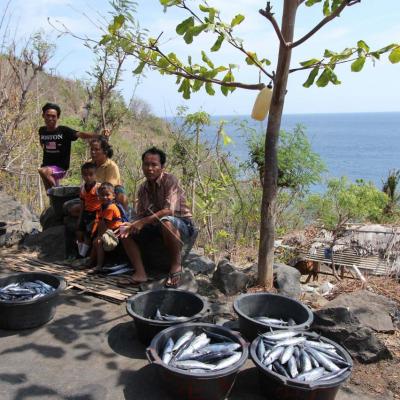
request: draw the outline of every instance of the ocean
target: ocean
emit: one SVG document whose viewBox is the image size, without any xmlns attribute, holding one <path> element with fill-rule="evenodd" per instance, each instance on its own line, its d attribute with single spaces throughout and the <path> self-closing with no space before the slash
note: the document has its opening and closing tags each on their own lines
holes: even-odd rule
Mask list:
<svg viewBox="0 0 400 400">
<path fill-rule="evenodd" d="M 326 165 L 328 171 L 324 175 L 324 179 L 335 177 L 346 176 L 353 182 L 357 179 L 362 179 L 373 182 L 378 188 L 382 188 L 382 183 L 388 175 L 389 170 L 400 169 L 400 111 L 387 113 L 354 113 L 332 114 L 289 114 L 283 116 L 281 129 L 291 130 L 298 124 L 303 125 L 314 151 L 319 154 Z M 262 123 L 253 120 L 249 117 L 237 116 L 214 116 L 212 126 L 205 128 L 204 139 L 211 140 L 215 137 L 216 127 L 221 119 L 226 121 L 225 130 L 234 142 L 224 146 L 224 150 L 230 153 L 232 159 L 243 161 L 249 158 L 246 140 L 249 134 L 244 130 L 240 128 L 240 124 L 246 121 L 248 127 L 265 133 L 266 121 Z M 324 184 L 313 186 L 312 191 L 321 192 L 324 188 Z"/>
</svg>

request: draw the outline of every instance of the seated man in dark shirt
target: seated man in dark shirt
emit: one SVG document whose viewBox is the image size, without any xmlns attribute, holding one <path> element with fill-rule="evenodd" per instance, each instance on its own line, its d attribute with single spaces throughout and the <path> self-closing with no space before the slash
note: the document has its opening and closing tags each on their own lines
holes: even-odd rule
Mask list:
<svg viewBox="0 0 400 400">
<path fill-rule="evenodd" d="M 59 180 L 63 178 L 69 168 L 71 148 L 71 142 L 79 138 L 86 139 L 92 139 L 101 136 L 95 133 L 80 132 L 65 126 L 58 126 L 58 122 L 61 112 L 60 108 L 57 104 L 47 103 L 42 108 L 45 126 L 39 128 L 40 143 L 43 149 L 43 159 L 42 164 L 38 171 L 47 190 L 54 186 L 58 186 Z M 109 137 L 109 130 L 104 130 L 103 134 Z"/>
<path fill-rule="evenodd" d="M 120 281 L 121 284 L 137 285 L 147 281 L 147 275 L 143 263 L 139 247 L 137 242 L 142 234 L 149 236 L 149 232 L 155 234 L 155 230 L 161 231 L 162 236 L 166 249 L 169 254 L 171 262 L 169 274 L 164 286 L 171 287 L 179 286 L 182 271 L 181 262 L 181 250 L 183 242 L 193 234 L 192 214 L 186 203 L 184 191 L 179 185 L 177 178 L 172 174 L 165 172 L 166 155 L 163 151 L 153 147 L 144 152 L 142 156 L 142 168 L 146 181 L 139 187 L 137 205 L 137 216 L 133 222 L 121 224 L 119 232 L 125 250 L 135 270 L 134 274 L 130 280 Z"/>
</svg>

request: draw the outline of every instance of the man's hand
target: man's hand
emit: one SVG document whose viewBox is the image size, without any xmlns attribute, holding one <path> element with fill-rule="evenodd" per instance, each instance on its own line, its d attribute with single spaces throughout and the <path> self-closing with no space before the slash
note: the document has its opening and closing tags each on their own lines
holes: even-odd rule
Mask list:
<svg viewBox="0 0 400 400">
<path fill-rule="evenodd" d="M 130 230 L 131 224 L 132 223 L 126 222 L 122 224 L 113 232 L 117 235 L 116 236 L 122 239 L 128 237 L 130 233 Z"/>
<path fill-rule="evenodd" d="M 130 233 L 137 234 L 138 234 L 145 225 L 145 223 L 144 219 L 139 219 L 141 220 L 134 221 L 131 225 L 129 229 Z"/>
</svg>

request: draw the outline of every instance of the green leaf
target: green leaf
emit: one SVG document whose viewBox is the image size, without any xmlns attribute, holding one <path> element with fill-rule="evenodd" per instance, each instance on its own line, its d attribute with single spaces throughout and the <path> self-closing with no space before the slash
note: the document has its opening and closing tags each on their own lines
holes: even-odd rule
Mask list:
<svg viewBox="0 0 400 400">
<path fill-rule="evenodd" d="M 300 61 L 300 65 L 304 67 L 308 67 L 315 64 L 319 63 L 321 61 L 318 59 L 314 59 L 316 58 L 305 61 L 301 62 Z"/>
<path fill-rule="evenodd" d="M 104 45 L 108 43 L 109 41 L 110 43 L 111 37 L 108 35 L 103 35 L 102 39 L 100 40 L 99 45 Z"/>
<path fill-rule="evenodd" d="M 232 138 L 225 132 L 226 131 L 222 129 L 221 131 L 220 129 L 220 133 L 222 137 L 223 141 L 223 143 L 225 146 L 231 143 L 232 142 Z"/>
<path fill-rule="evenodd" d="M 211 82 L 207 82 L 205 85 L 205 87 L 207 94 L 213 96 L 215 94 L 215 90 L 213 89 L 212 84 Z"/>
<path fill-rule="evenodd" d="M 188 18 L 177 25 L 176 29 L 176 33 L 180 35 L 184 35 L 190 28 L 194 26 L 194 17 L 190 17 Z"/>
<path fill-rule="evenodd" d="M 326 49 L 324 53 L 324 57 L 327 58 L 333 57 L 338 55 L 336 54 L 338 53 L 333 52 L 328 49 Z"/>
<path fill-rule="evenodd" d="M 224 40 L 224 36 L 223 35 L 219 35 L 218 39 L 216 41 L 212 47 L 211 46 L 211 51 L 214 52 L 218 51 L 220 48 Z"/>
<path fill-rule="evenodd" d="M 327 85 L 331 79 L 332 70 L 329 68 L 325 68 L 321 75 L 319 77 L 316 82 L 316 85 L 319 87 L 323 87 L 327 86 Z"/>
<path fill-rule="evenodd" d="M 141 74 L 143 70 L 145 65 L 146 65 L 146 62 L 143 61 L 142 60 L 133 72 L 135 74 Z"/>
<path fill-rule="evenodd" d="M 240 14 L 239 14 L 237 15 L 232 19 L 231 23 L 231 27 L 233 27 L 240 24 L 245 18 L 246 17 Z"/>
<path fill-rule="evenodd" d="M 330 2 L 329 0 L 325 0 L 323 6 L 323 12 L 324 16 L 329 16 L 330 14 Z"/>
<path fill-rule="evenodd" d="M 225 86 L 221 86 L 221 92 L 226 96 L 227 96 L 229 92 L 229 88 Z"/>
<path fill-rule="evenodd" d="M 192 30 L 188 30 L 184 35 L 183 37 L 185 42 L 188 44 L 191 44 L 193 41 L 193 35 L 191 31 Z"/>
<path fill-rule="evenodd" d="M 319 69 L 320 68 L 316 67 L 314 68 L 313 68 L 309 75 L 307 80 L 306 81 L 303 85 L 303 87 L 308 88 L 313 84 L 316 77 L 318 73 Z"/>
<path fill-rule="evenodd" d="M 190 93 L 191 89 L 190 82 L 188 79 L 184 79 L 178 90 L 179 93 L 180 91 L 183 95 L 183 98 L 186 99 L 190 99 Z"/>
<path fill-rule="evenodd" d="M 322 1 L 323 0 L 307 0 L 305 4 L 305 5 L 309 7 Z"/>
<path fill-rule="evenodd" d="M 202 25 L 195 26 L 191 28 L 190 27 L 190 32 L 193 36 L 197 36 L 208 27 L 208 24 L 200 24 Z"/>
<path fill-rule="evenodd" d="M 204 83 L 204 82 L 199 80 L 195 80 L 192 87 L 192 91 L 195 92 L 199 91 L 203 85 Z"/>
<path fill-rule="evenodd" d="M 202 49 L 201 53 L 202 55 L 202 59 L 210 68 L 214 68 L 214 64 L 212 62 L 208 57 L 204 51 Z"/>
<path fill-rule="evenodd" d="M 113 22 L 113 23 L 109 25 L 108 30 L 113 36 L 122 26 L 125 21 L 125 19 L 124 15 L 118 15 L 114 17 Z"/>
<path fill-rule="evenodd" d="M 357 72 L 361 71 L 365 63 L 367 57 L 363 56 L 358 58 L 351 64 L 351 71 L 353 72 Z"/>
<path fill-rule="evenodd" d="M 200 4 L 199 7 L 200 10 L 204 12 L 210 12 L 208 11 L 212 8 L 208 7 L 207 7 L 202 4 Z"/>
<path fill-rule="evenodd" d="M 368 53 L 370 49 L 368 45 L 363 40 L 359 40 L 357 43 L 358 48 L 360 48 L 364 50 Z"/>
<path fill-rule="evenodd" d="M 400 62 L 400 47 L 396 47 L 398 48 L 394 48 L 389 55 L 389 59 L 392 64 Z"/>
<path fill-rule="evenodd" d="M 337 85 L 341 84 L 341 82 L 337 77 L 337 76 L 332 69 L 330 76 L 330 80 L 332 84 Z"/>
<path fill-rule="evenodd" d="M 390 50 L 398 46 L 395 44 L 391 44 L 389 45 L 384 47 L 378 50 L 379 54 L 381 54 L 385 53 Z"/>
</svg>

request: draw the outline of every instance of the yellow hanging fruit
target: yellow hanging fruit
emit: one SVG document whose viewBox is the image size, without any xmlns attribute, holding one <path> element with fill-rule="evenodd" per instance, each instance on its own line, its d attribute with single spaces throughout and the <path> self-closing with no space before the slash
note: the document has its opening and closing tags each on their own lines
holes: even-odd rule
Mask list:
<svg viewBox="0 0 400 400">
<path fill-rule="evenodd" d="M 272 97 L 273 90 L 271 85 L 268 85 L 268 86 L 262 89 L 258 94 L 255 102 L 253 108 L 251 115 L 252 118 L 259 121 L 263 121 L 266 117 L 268 113 L 269 110 Z"/>
</svg>

